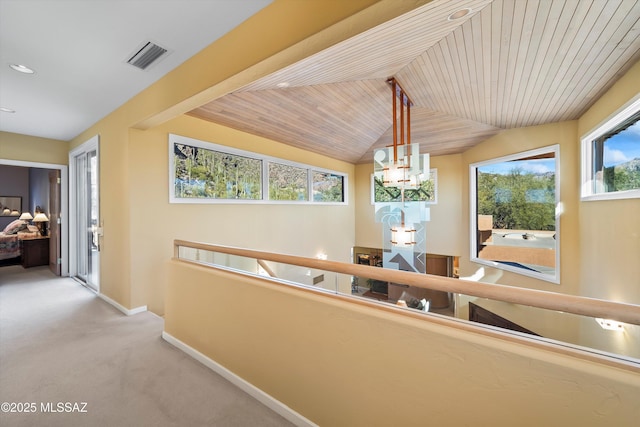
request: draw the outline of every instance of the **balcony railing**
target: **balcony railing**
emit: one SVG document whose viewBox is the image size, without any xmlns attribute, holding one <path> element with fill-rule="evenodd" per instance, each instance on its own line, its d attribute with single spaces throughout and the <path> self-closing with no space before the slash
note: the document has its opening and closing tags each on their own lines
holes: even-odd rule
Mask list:
<svg viewBox="0 0 640 427">
<path fill-rule="evenodd" d="M 506 331 L 509 339 L 524 339 L 530 344 L 534 342 L 552 346 L 561 351 L 580 352 L 583 357 L 619 361 L 635 370 L 640 368 L 640 305 L 631 304 L 502 285 L 492 284 L 362 265 L 260 251 L 256 250 L 180 240 L 174 240 L 174 258 L 184 261 L 193 262 L 265 277 L 290 285 L 313 289 L 332 295 L 347 296 L 354 302 L 380 309 L 392 310 L 413 317 L 426 317 L 433 321 L 442 320 L 443 316 L 419 310 L 398 307 L 394 302 L 376 301 L 360 297 L 353 285 L 356 277 L 442 292 L 455 296 L 454 300 L 460 305 L 482 306 L 489 309 L 496 308 L 528 319 L 536 317 L 544 320 L 532 323 L 542 328 L 532 332 L 543 337 L 502 330 L 458 319 L 466 327 L 475 328 L 481 333 L 496 333 L 504 337 Z M 620 332 L 603 330 L 593 319 L 602 319 L 610 325 L 619 325 Z M 461 311 L 457 310 L 450 317 L 466 317 Z M 624 339 L 611 337 L 622 332 Z"/>
</svg>

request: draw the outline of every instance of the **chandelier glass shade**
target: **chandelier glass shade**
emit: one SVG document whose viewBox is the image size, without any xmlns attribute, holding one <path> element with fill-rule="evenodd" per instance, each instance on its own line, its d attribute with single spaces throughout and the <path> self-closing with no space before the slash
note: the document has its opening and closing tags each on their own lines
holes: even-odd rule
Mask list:
<svg viewBox="0 0 640 427">
<path fill-rule="evenodd" d="M 411 227 L 407 227 L 403 225 L 399 225 L 391 228 L 391 244 L 398 246 L 411 246 L 416 244 L 415 237 L 416 229 Z"/>
<path fill-rule="evenodd" d="M 376 160 L 381 159 L 382 180 L 385 187 L 393 187 L 402 189 L 415 190 L 419 188 L 423 180 L 428 177 L 429 163 L 429 154 L 419 154 L 419 143 L 386 148 L 375 154 Z"/>
</svg>

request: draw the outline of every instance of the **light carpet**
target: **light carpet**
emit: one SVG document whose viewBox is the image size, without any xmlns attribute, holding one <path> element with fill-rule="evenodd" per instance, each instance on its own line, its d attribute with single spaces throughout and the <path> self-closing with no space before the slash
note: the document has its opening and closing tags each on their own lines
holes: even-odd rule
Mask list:
<svg viewBox="0 0 640 427">
<path fill-rule="evenodd" d="M 162 339 L 163 319 L 149 312 L 126 316 L 72 279 L 55 277 L 45 266 L 26 270 L 19 266 L 0 267 L 0 402 L 2 406 L 0 425 L 5 426 L 288 426 L 292 424 L 247 394 Z"/>
</svg>

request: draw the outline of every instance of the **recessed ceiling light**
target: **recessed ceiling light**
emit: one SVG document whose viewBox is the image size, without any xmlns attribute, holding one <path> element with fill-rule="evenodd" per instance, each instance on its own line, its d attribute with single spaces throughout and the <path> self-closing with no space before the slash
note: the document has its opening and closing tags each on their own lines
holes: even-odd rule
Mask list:
<svg viewBox="0 0 640 427">
<path fill-rule="evenodd" d="M 9 64 L 10 68 L 11 68 L 16 71 L 27 74 L 34 74 L 34 70 L 24 65 L 18 64 Z"/>
<path fill-rule="evenodd" d="M 468 15 L 472 10 L 469 8 L 465 8 L 452 13 L 448 16 L 447 20 L 450 21 L 456 20 L 464 17 Z"/>
<path fill-rule="evenodd" d="M 277 86 L 279 88 L 287 88 L 291 85 L 290 84 L 289 82 L 280 82 L 282 83 L 278 83 Z"/>
<path fill-rule="evenodd" d="M 14 113 L 17 111 L 8 108 L 2 107 L 0 107 L 0 111 L 2 112 L 9 113 Z"/>
</svg>

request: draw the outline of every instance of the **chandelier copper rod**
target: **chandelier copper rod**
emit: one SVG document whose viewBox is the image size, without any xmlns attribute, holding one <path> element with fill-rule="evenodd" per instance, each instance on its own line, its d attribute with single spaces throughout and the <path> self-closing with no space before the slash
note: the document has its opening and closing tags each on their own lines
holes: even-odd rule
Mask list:
<svg viewBox="0 0 640 427">
<path fill-rule="evenodd" d="M 411 103 L 407 96 L 407 144 L 411 144 L 411 127 L 410 125 L 411 121 L 410 117 Z"/>
<path fill-rule="evenodd" d="M 393 145 L 394 165 L 398 160 L 398 145 L 411 144 L 410 111 L 412 102 L 409 97 L 405 92 L 401 85 L 397 82 L 395 78 L 391 77 L 387 81 L 392 87 L 393 111 Z M 400 114 L 400 141 L 398 144 L 398 128 L 397 105 L 397 97 L 400 97 L 402 102 Z M 404 116 L 405 105 L 407 111 L 406 118 L 406 122 Z M 406 140 L 405 137 L 405 125 L 406 127 Z M 405 165 L 409 167 L 411 165 Z"/>
<path fill-rule="evenodd" d="M 409 101 L 407 96 L 407 119 L 406 125 L 407 129 L 407 138 L 406 142 L 408 145 L 411 144 L 411 135 L 410 114 L 411 104 Z M 406 167 L 411 169 L 411 155 L 408 154 L 408 147 L 406 151 L 407 157 L 407 163 Z M 403 96 L 406 96 L 404 93 L 403 91 Z"/>
<path fill-rule="evenodd" d="M 414 104 L 413 103 L 408 95 L 401 85 L 395 78 L 391 77 L 387 79 L 387 83 L 391 84 L 393 86 L 394 92 L 393 90 L 394 96 L 399 96 L 398 91 L 402 92 L 404 94 L 404 98 L 403 101 L 408 105 Z"/>
<path fill-rule="evenodd" d="M 393 145 L 394 165 L 397 161 L 397 105 L 396 107 L 397 102 L 396 98 L 397 98 L 396 92 L 397 88 L 397 84 L 394 78 L 391 82 L 392 84 L 392 88 L 393 110 Z"/>
<path fill-rule="evenodd" d="M 405 100 L 403 91 L 400 89 L 401 102 L 400 119 L 400 145 L 404 145 L 405 143 L 405 133 L 404 135 L 405 125 L 404 115 L 405 107 L 404 102 Z"/>
</svg>

